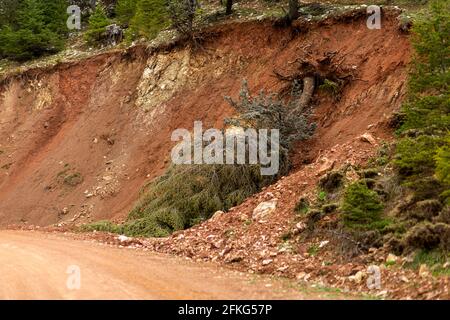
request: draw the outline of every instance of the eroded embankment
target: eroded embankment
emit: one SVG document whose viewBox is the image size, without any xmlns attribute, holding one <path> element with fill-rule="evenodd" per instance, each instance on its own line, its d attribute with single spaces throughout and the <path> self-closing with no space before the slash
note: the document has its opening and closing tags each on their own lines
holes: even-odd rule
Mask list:
<svg viewBox="0 0 450 320">
<path fill-rule="evenodd" d="M 338 153 L 342 145 L 369 131 L 378 139 L 390 137 L 385 123 L 392 111 L 397 109 L 405 92 L 404 84 L 410 52 L 407 36 L 398 32 L 395 18 L 387 14 L 381 30 L 367 30 L 364 18 L 299 27 L 295 30 L 273 27 L 271 22 L 232 23 L 214 27 L 207 32 L 202 49 L 196 50 L 180 47 L 164 51 L 147 52 L 142 48 L 134 48 L 125 53 L 104 54 L 75 63 L 63 64 L 47 70 L 36 70 L 4 80 L 0 88 L 0 225 L 25 222 L 30 224 L 47 225 L 67 221 L 83 222 L 108 218 L 124 218 L 136 200 L 143 185 L 164 171 L 170 160 L 170 135 L 175 128 L 192 128 L 195 120 L 202 120 L 205 127 L 221 127 L 223 119 L 233 112 L 222 97 L 238 95 L 242 79 L 247 79 L 253 92 L 260 89 L 277 92 L 289 84 L 273 73 L 288 75 L 299 71 L 303 60 L 318 61 L 332 54 L 334 65 L 350 73 L 338 101 L 325 92 L 316 92 L 314 99 L 318 129 L 313 140 L 298 146 L 294 155 L 296 167 L 300 168 L 305 160 L 314 162 L 334 147 Z M 367 158 L 365 150 L 374 150 L 372 145 L 361 142 L 359 162 Z"/>
</svg>

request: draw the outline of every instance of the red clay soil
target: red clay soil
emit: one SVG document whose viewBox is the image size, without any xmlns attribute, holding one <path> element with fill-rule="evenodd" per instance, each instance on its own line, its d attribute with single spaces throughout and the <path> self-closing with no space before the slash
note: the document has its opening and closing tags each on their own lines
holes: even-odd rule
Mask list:
<svg viewBox="0 0 450 320">
<path fill-rule="evenodd" d="M 273 69 L 285 74 L 298 70 L 298 58 L 320 58 L 330 52 L 336 52 L 335 60 L 352 71 L 353 80 L 343 89 L 341 101 L 336 102 L 325 94 L 319 94 L 315 101 L 317 121 L 319 125 L 315 138 L 299 147 L 294 156 L 295 163 L 300 163 L 306 158 L 314 159 L 321 151 L 350 141 L 368 130 L 378 138 L 389 138 L 384 129 L 385 119 L 398 108 L 403 95 L 410 50 L 407 37 L 397 31 L 395 18 L 389 16 L 383 23 L 382 30 L 368 30 L 363 19 L 337 23 L 330 21 L 321 26 L 311 25 L 297 33 L 289 29 L 273 27 L 271 22 L 230 23 L 210 29 L 201 50 L 193 51 L 178 47 L 170 52 L 147 52 L 142 48 L 131 49 L 126 52 L 107 53 L 75 63 L 61 64 L 53 68 L 32 70 L 21 75 L 3 79 L 0 89 L 0 225 L 19 223 L 46 225 L 70 221 L 80 222 L 103 219 L 124 218 L 139 196 L 139 190 L 146 183 L 163 172 L 168 165 L 171 146 L 170 135 L 175 128 L 192 128 L 194 120 L 202 120 L 205 127 L 221 127 L 224 118 L 233 112 L 223 98 L 226 94 L 237 97 L 243 79 L 247 79 L 252 90 L 278 91 L 288 85 L 274 76 Z M 159 99 L 148 113 L 134 105 L 141 92 L 138 88 L 145 69 L 156 54 L 171 59 L 188 56 L 185 84 L 176 89 L 164 99 Z M 66 177 L 78 179 L 75 183 L 64 181 Z M 308 150 L 307 157 L 301 150 Z"/>
<path fill-rule="evenodd" d="M 399 108 L 406 91 L 407 66 L 411 51 L 407 35 L 398 32 L 395 14 L 386 13 L 380 30 L 367 30 L 364 17 L 337 21 L 330 19 L 319 25 L 313 23 L 298 25 L 296 30 L 274 27 L 271 22 L 229 23 L 214 27 L 206 33 L 202 48 L 194 51 L 184 48 L 150 53 L 141 48 L 134 48 L 125 53 L 104 54 L 78 63 L 64 64 L 48 70 L 39 70 L 5 80 L 0 88 L 0 225 L 17 223 L 47 226 L 64 222 L 78 223 L 102 219 L 122 220 L 138 198 L 140 187 L 163 172 L 169 164 L 171 146 L 170 135 L 175 128 L 191 129 L 195 120 L 203 120 L 204 128 L 221 127 L 224 118 L 233 113 L 223 97 L 227 95 L 237 98 L 243 79 L 247 79 L 251 90 L 255 93 L 261 89 L 276 92 L 286 88 L 288 83 L 275 76 L 274 71 L 287 76 L 298 71 L 301 60 L 317 61 L 332 53 L 334 64 L 350 74 L 339 101 L 318 90 L 313 98 L 314 118 L 318 125 L 314 138 L 298 144 L 293 153 L 294 167 L 292 173 L 235 208 L 191 229 L 177 233 L 166 239 L 138 240 L 153 250 L 186 256 L 197 260 L 221 262 L 246 271 L 294 277 L 303 281 L 314 280 L 321 283 L 351 290 L 367 291 L 364 278 L 367 263 L 384 263 L 387 253 L 381 248 L 350 262 L 336 255 L 337 239 L 316 237 L 305 243 L 283 243 L 282 235 L 298 227 L 293 208 L 301 195 L 314 195 L 317 181 L 326 170 L 347 164 L 360 165 L 373 155 L 382 141 L 391 139 L 390 116 Z M 389 297 L 432 298 L 448 298 L 448 280 L 439 282 L 430 277 L 394 268 L 390 270 L 383 269 L 383 289 L 371 293 Z M 257 204 L 269 200 L 277 201 L 276 210 L 266 219 L 253 220 L 252 214 Z M 153 74 L 149 71 L 160 60 L 169 61 L 162 73 Z M 96 234 L 84 235 L 112 243 L 118 242 L 116 236 Z M 72 185 L 63 178 L 78 172 L 82 178 L 82 183 Z M 313 244 L 324 246 L 318 255 L 310 256 L 307 249 Z M 146 85 L 150 77 L 151 83 L 162 90 Z M 52 98 L 44 98 L 46 89 Z M 163 91 L 167 83 L 170 92 Z"/>
</svg>

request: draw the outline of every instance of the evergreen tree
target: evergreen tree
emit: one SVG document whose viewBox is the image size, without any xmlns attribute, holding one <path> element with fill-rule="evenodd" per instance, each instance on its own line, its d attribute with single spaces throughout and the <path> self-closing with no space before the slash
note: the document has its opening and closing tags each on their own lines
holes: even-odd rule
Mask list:
<svg viewBox="0 0 450 320">
<path fill-rule="evenodd" d="M 43 0 L 44 21 L 47 26 L 51 31 L 61 35 L 67 34 L 68 30 L 66 23 L 68 16 L 67 11 L 68 5 L 68 0 Z"/>
<path fill-rule="evenodd" d="M 8 25 L 13 25 L 11 24 L 15 23 L 15 19 L 16 13 L 20 3 L 20 1 L 16 0 L 0 0 L 0 29 Z"/>
<path fill-rule="evenodd" d="M 194 25 L 194 20 L 197 8 L 197 4 L 195 0 L 169 0 L 167 6 L 172 25 L 179 33 L 185 37 L 190 38 L 192 37 Z"/>
<path fill-rule="evenodd" d="M 131 21 L 131 27 L 134 37 L 143 36 L 149 38 L 153 38 L 157 35 L 159 31 L 168 26 L 170 21 L 168 14 L 166 5 L 164 0 L 139 0 L 137 3 L 136 11 L 135 15 Z"/>
<path fill-rule="evenodd" d="M 106 14 L 105 9 L 100 3 L 98 3 L 93 13 L 89 19 L 89 25 L 85 35 L 86 41 L 90 44 L 94 44 L 99 42 L 103 40 L 104 36 L 105 36 L 106 28 L 110 23 L 109 19 L 108 19 Z"/>
<path fill-rule="evenodd" d="M 398 171 L 408 186 L 418 194 L 423 194 L 425 190 L 430 199 L 433 194 L 437 197 L 442 190 L 447 189 L 440 197 L 450 202 L 450 180 L 448 176 L 449 141 L 448 134 L 450 130 L 450 92 L 449 88 L 450 78 L 450 6 L 448 1 L 436 0 L 430 3 L 429 10 L 420 13 L 413 26 L 412 42 L 415 49 L 412 72 L 409 81 L 409 99 L 403 104 L 404 120 L 399 132 L 404 134 L 397 144 L 394 162 Z M 433 187 L 429 188 L 426 183 L 433 177 L 437 177 L 437 181 L 433 180 Z"/>
<path fill-rule="evenodd" d="M 63 48 L 64 44 L 64 38 L 50 29 L 46 22 L 46 12 L 44 3 L 37 0 L 22 0 L 18 7 L 14 21 L 3 27 L 0 32 L 0 54 L 5 57 L 17 60 L 25 60 L 45 54 L 55 53 Z"/>
<path fill-rule="evenodd" d="M 123 25 L 128 25 L 134 16 L 136 12 L 136 4 L 137 4 L 136 0 L 118 0 L 118 2 L 116 8 L 116 16 L 119 23 Z"/>
</svg>

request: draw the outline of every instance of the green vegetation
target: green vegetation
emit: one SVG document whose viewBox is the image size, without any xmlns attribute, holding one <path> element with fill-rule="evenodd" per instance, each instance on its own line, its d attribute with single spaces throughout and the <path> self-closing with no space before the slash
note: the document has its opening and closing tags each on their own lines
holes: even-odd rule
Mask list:
<svg viewBox="0 0 450 320">
<path fill-rule="evenodd" d="M 163 29 L 169 26 L 170 22 L 166 4 L 165 5 L 165 0 L 138 0 L 136 6 L 136 13 L 130 21 L 130 28 L 131 34 L 129 35 L 133 38 L 144 37 L 149 38 L 153 38 Z"/>
<path fill-rule="evenodd" d="M 101 3 L 97 3 L 95 10 L 89 18 L 89 25 L 87 30 L 85 34 L 85 40 L 89 43 L 87 44 L 93 45 L 100 42 L 104 39 L 106 30 L 106 26 L 110 25 L 110 22 L 106 14 L 105 9 Z"/>
<path fill-rule="evenodd" d="M 81 226 L 81 231 L 87 232 L 98 231 L 105 232 L 118 233 L 122 233 L 122 228 L 119 226 L 115 224 L 110 221 L 99 221 L 94 223 Z"/>
<path fill-rule="evenodd" d="M 65 27 L 67 2 L 64 0 L 41 1 L 35 0 L 22 0 L 15 3 L 8 1 L 0 2 L 0 12 L 8 15 L 5 20 L 0 23 L 0 57 L 12 59 L 13 60 L 22 61 L 48 54 L 53 54 L 63 49 L 68 29 Z"/>
<path fill-rule="evenodd" d="M 130 213 L 127 229 L 132 234 L 159 236 L 168 234 L 176 230 L 184 229 L 210 217 L 217 210 L 227 210 L 231 207 L 237 205 L 269 182 L 260 175 L 259 166 L 241 165 L 179 165 L 171 167 L 166 174 L 149 185 L 146 189 L 142 198 L 134 210 Z M 151 229 L 147 228 L 150 223 Z"/>
<path fill-rule="evenodd" d="M 436 175 L 437 177 L 443 184 L 450 185 L 450 134 L 448 134 L 446 140 L 446 144 L 437 150 L 437 152 L 435 156 L 436 166 Z"/>
<path fill-rule="evenodd" d="M 68 175 L 64 177 L 64 183 L 67 185 L 71 186 L 75 186 L 83 182 L 83 178 L 81 174 L 77 172 L 78 173 L 73 173 Z"/>
<path fill-rule="evenodd" d="M 339 84 L 337 84 L 337 83 L 327 79 L 325 79 L 323 83 L 319 87 L 319 89 L 330 94 L 334 99 L 338 99 L 341 91 Z"/>
<path fill-rule="evenodd" d="M 383 209 L 383 205 L 377 193 L 369 189 L 364 183 L 357 182 L 348 186 L 345 192 L 342 208 L 342 215 L 345 226 L 352 229 L 362 230 L 379 229 L 384 227 L 387 223 L 386 221 L 382 220 L 381 215 Z"/>
<path fill-rule="evenodd" d="M 436 172 L 438 177 L 442 178 L 443 162 L 441 161 L 437 170 L 437 162 L 445 158 L 447 148 L 443 146 L 448 144 L 448 133 L 450 129 L 450 93 L 448 85 L 450 81 L 450 48 L 449 44 L 450 32 L 450 11 L 449 4 L 444 1 L 432 1 L 429 12 L 424 13 L 418 17 L 413 28 L 414 35 L 413 42 L 416 53 L 413 64 L 414 68 L 409 81 L 410 97 L 403 107 L 403 111 L 405 115 L 405 120 L 399 131 L 407 136 L 399 140 L 395 163 L 401 176 L 408 182 L 413 183 L 417 179 L 432 175 Z M 448 180 L 441 178 L 441 182 L 449 186 Z"/>
<path fill-rule="evenodd" d="M 323 202 L 325 201 L 327 197 L 327 193 L 324 191 L 319 191 L 317 197 L 318 201 Z"/>
<path fill-rule="evenodd" d="M 159 237 L 166 236 L 174 231 L 187 228 L 211 217 L 214 212 L 220 210 L 226 211 L 231 207 L 238 205 L 246 198 L 260 190 L 264 186 L 273 182 L 288 171 L 289 163 L 287 155 L 292 142 L 296 140 L 309 137 L 312 133 L 314 126 L 307 123 L 307 114 L 289 114 L 285 112 L 287 108 L 293 108 L 298 97 L 294 96 L 288 104 L 272 95 L 266 96 L 263 92 L 256 97 L 252 97 L 245 81 L 241 91 L 239 102 L 226 98 L 239 113 L 235 118 L 226 120 L 225 123 L 258 129 L 263 128 L 280 128 L 280 169 L 277 175 L 271 176 L 265 176 L 261 175 L 260 165 L 229 165 L 225 164 L 177 165 L 170 167 L 164 175 L 152 182 L 144 188 L 141 199 L 129 215 L 128 221 L 121 226 L 102 225 L 100 227 L 123 232 L 124 234 L 136 236 L 154 236 Z M 95 225 L 88 226 L 95 229 Z"/>
<path fill-rule="evenodd" d="M 118 0 L 115 11 L 116 13 L 116 17 L 119 23 L 123 25 L 128 25 L 134 16 L 136 12 L 136 7 L 137 1 L 135 0 Z"/>
<path fill-rule="evenodd" d="M 81 174 L 82 173 L 76 172 L 71 168 L 69 164 L 66 164 L 63 170 L 58 173 L 56 179 L 62 184 L 73 187 L 78 185 L 82 183 L 83 182 L 83 178 Z"/>
<path fill-rule="evenodd" d="M 318 245 L 317 244 L 313 244 L 308 248 L 307 252 L 310 256 L 314 256 L 318 253 L 320 249 Z"/>
<path fill-rule="evenodd" d="M 445 254 L 444 252 L 437 250 L 428 251 L 426 250 L 420 250 L 414 254 L 413 261 L 405 264 L 405 267 L 417 270 L 423 264 L 427 265 L 430 269 L 433 275 L 445 275 L 450 276 L 450 267 L 448 266 L 444 267 L 444 265 L 450 261 L 450 254 Z"/>
<path fill-rule="evenodd" d="M 377 158 L 369 162 L 370 167 L 358 172 L 360 180 L 345 187 L 341 209 L 343 225 L 370 246 L 388 243 L 396 253 L 400 253 L 423 249 L 444 253 L 450 249 L 449 203 L 450 193 L 450 146 L 449 142 L 450 122 L 449 68 L 450 64 L 450 11 L 449 4 L 444 1 L 432 1 L 428 10 L 421 12 L 414 21 L 412 38 L 415 52 L 409 83 L 409 96 L 395 122 L 399 125 L 397 142 L 393 144 L 393 149 L 385 144 L 381 147 Z"/>
<path fill-rule="evenodd" d="M 403 209 L 404 219 L 415 219 L 426 222 L 418 224 L 411 223 L 412 227 L 404 236 L 405 246 L 413 248 L 424 248 L 430 250 L 438 247 L 445 251 L 450 249 L 449 233 L 450 228 L 447 216 L 450 194 L 450 153 L 449 149 L 450 115 L 450 92 L 449 88 L 450 78 L 450 6 L 448 2 L 442 1 L 432 1 L 429 10 L 418 16 L 413 28 L 414 35 L 413 44 L 416 51 L 413 64 L 414 68 L 409 81 L 409 98 L 403 107 L 404 121 L 398 132 L 402 135 L 398 143 L 394 162 L 400 178 L 403 183 L 414 195 L 413 201 Z"/>
<path fill-rule="evenodd" d="M 309 199 L 301 197 L 303 198 L 300 198 L 295 207 L 294 210 L 297 214 L 305 214 L 308 212 L 310 205 L 308 200 Z"/>
</svg>

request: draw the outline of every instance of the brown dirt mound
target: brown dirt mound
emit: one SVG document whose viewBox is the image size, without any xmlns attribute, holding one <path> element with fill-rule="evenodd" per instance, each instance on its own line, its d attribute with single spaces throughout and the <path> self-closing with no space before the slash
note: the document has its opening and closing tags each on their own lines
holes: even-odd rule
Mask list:
<svg viewBox="0 0 450 320">
<path fill-rule="evenodd" d="M 209 29 L 202 49 L 177 48 L 165 51 L 147 52 L 142 48 L 135 48 L 123 53 L 104 54 L 76 63 L 62 64 L 50 69 L 32 71 L 2 80 L 0 91 L 0 224 L 26 223 L 40 225 L 48 225 L 63 222 L 82 222 L 103 219 L 123 219 L 138 197 L 140 188 L 147 182 L 163 172 L 169 163 L 171 132 L 177 128 L 192 128 L 194 120 L 202 120 L 205 126 L 221 127 L 223 119 L 233 111 L 223 99 L 224 95 L 237 96 L 243 79 L 247 79 L 253 92 L 257 90 L 278 91 L 288 85 L 273 74 L 274 69 L 286 75 L 298 69 L 298 59 L 320 59 L 333 51 L 335 61 L 352 72 L 352 79 L 344 88 L 339 102 L 324 93 L 316 94 L 316 119 L 319 125 L 315 138 L 298 146 L 294 156 L 297 169 L 301 169 L 305 161 L 315 161 L 326 153 L 337 161 L 363 161 L 374 147 L 356 138 L 369 130 L 378 140 L 390 138 L 386 128 L 386 118 L 398 108 L 405 91 L 404 85 L 410 53 L 408 38 L 396 31 L 396 20 L 388 15 L 381 30 L 368 30 L 363 19 L 312 25 L 299 31 L 273 27 L 271 22 L 230 23 Z M 295 194 L 301 192 L 303 178 L 309 183 L 306 171 L 301 171 L 291 177 Z M 280 223 L 296 198 L 289 195 L 280 213 Z M 250 199 L 243 207 L 250 206 L 255 200 Z"/>
</svg>

